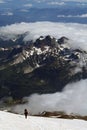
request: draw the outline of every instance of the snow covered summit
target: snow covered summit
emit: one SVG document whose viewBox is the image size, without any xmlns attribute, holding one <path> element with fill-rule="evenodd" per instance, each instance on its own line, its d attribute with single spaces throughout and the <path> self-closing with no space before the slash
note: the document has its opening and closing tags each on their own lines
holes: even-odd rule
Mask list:
<svg viewBox="0 0 87 130">
<path fill-rule="evenodd" d="M 0 111 L 0 130 L 87 130 L 87 122 L 83 120 L 79 120 L 73 119 L 75 120 L 58 119 L 50 118 L 39 117 L 29 116 L 26 120 L 25 117 L 22 115 L 14 114 L 6 112 Z"/>
</svg>

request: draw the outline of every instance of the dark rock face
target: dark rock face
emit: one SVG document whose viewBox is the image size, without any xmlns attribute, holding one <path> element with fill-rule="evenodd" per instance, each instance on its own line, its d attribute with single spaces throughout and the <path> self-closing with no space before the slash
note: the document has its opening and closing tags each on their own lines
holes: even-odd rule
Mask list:
<svg viewBox="0 0 87 130">
<path fill-rule="evenodd" d="M 8 96 L 10 96 L 17 99 L 21 98 L 25 96 L 29 96 L 30 94 L 37 93 L 51 93 L 59 91 L 63 91 L 62 90 L 65 86 L 66 85 L 71 82 L 75 82 L 81 79 L 83 79 L 87 78 L 87 53 L 79 49 L 73 50 L 67 43 L 69 39 L 65 37 L 63 37 L 59 39 L 55 39 L 55 38 L 48 35 L 49 36 L 44 37 L 42 36 L 37 39 L 34 43 L 30 41 L 25 44 L 22 40 L 22 44 L 19 44 L 19 41 L 17 46 L 8 47 L 9 54 L 4 49 L 0 62 L 0 98 Z M 1 55 L 3 51 L 0 51 Z M 3 58 L 4 52 L 6 56 L 4 56 Z"/>
<path fill-rule="evenodd" d="M 59 40 L 58 38 L 58 43 L 60 44 L 64 44 L 68 42 L 69 39 L 63 36 L 63 38 L 62 36 Z"/>
<path fill-rule="evenodd" d="M 42 36 L 35 41 L 34 46 L 38 48 L 40 48 L 46 46 L 50 46 L 51 47 L 56 46 L 56 41 L 55 40 L 57 39 L 53 38 L 52 39 L 49 35 L 44 38 L 43 36 Z"/>
</svg>

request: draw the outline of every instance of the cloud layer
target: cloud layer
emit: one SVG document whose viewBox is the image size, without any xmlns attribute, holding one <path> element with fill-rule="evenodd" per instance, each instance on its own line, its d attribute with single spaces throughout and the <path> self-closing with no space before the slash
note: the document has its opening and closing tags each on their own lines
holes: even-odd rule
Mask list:
<svg viewBox="0 0 87 130">
<path fill-rule="evenodd" d="M 87 18 L 87 14 L 83 14 L 79 15 L 58 15 L 57 17 L 70 18 Z"/>
<path fill-rule="evenodd" d="M 74 48 L 79 48 L 83 49 L 87 51 L 87 25 L 85 24 L 69 23 L 65 23 L 49 22 L 43 22 L 27 23 L 22 23 L 24 22 L 20 23 L 5 26 L 1 27 L 0 28 L 0 37 L 4 37 L 5 38 L 6 36 L 6 39 L 14 38 L 15 37 L 19 34 L 24 34 L 22 33 L 28 32 L 25 38 L 23 39 L 26 41 L 30 40 L 34 40 L 38 38 L 38 37 L 42 35 L 43 36 L 50 35 L 58 39 L 59 38 L 63 36 L 69 37 L 68 38 L 72 41 L 68 44 L 72 45 L 70 46 Z"/>
<path fill-rule="evenodd" d="M 63 111 L 69 114 L 74 113 L 74 114 L 87 115 L 87 78 L 86 80 L 82 80 L 78 82 L 70 84 L 67 85 L 62 92 L 58 92 L 53 94 L 45 94 L 41 95 L 37 94 L 34 94 L 29 97 L 25 98 L 28 100 L 28 103 L 23 105 L 19 105 L 14 108 L 15 111 L 21 113 L 23 112 L 23 109 L 28 108 L 32 114 L 36 114 L 40 113 L 44 111 Z"/>
</svg>

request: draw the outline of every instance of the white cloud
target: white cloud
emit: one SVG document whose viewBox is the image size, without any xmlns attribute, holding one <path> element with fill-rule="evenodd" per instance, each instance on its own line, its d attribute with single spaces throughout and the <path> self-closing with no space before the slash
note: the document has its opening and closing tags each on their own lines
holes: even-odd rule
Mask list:
<svg viewBox="0 0 87 130">
<path fill-rule="evenodd" d="M 63 36 L 65 36 L 72 40 L 72 42 L 70 42 L 70 45 L 77 48 L 81 48 L 87 51 L 87 25 L 85 24 L 69 23 L 65 23 L 49 22 L 36 22 L 34 23 L 22 23 L 14 24 L 7 26 L 0 27 L 0 36 L 6 36 L 9 40 L 9 38 L 14 37 L 18 34 L 22 34 L 26 32 L 29 32 L 25 38 L 25 40 L 35 40 L 37 38 L 42 35 L 44 36 L 49 35 L 56 37 L 57 39 Z"/>
<path fill-rule="evenodd" d="M 0 0 L 0 4 L 5 3 L 12 2 L 14 0 Z"/>
<path fill-rule="evenodd" d="M 19 11 L 24 12 L 28 12 L 30 11 L 26 9 L 22 9 Z"/>
<path fill-rule="evenodd" d="M 12 3 L 12 5 L 14 0 L 0 0 L 0 5 L 3 5 L 1 4 L 6 5 L 6 8 L 3 9 L 9 8 L 8 7 L 8 3 Z M 10 7 L 10 6 L 9 5 L 9 7 Z M 1 6 L 1 8 L 2 8 L 2 7 Z"/>
<path fill-rule="evenodd" d="M 86 0 L 54 0 L 56 1 L 50 0 L 33 0 L 36 2 L 56 2 L 54 3 L 58 2 L 62 3 L 60 2 L 82 2 L 80 3 L 84 2 L 87 2 Z"/>
<path fill-rule="evenodd" d="M 83 2 L 82 4 L 81 2 L 76 4 L 79 6 L 86 6 L 87 4 L 87 3 Z"/>
<path fill-rule="evenodd" d="M 87 16 L 87 14 L 82 14 L 81 17 L 86 18 Z"/>
<path fill-rule="evenodd" d="M 38 3 L 42 2 L 46 2 L 50 0 L 33 0 Z"/>
<path fill-rule="evenodd" d="M 86 0 L 62 0 L 66 2 L 68 1 L 69 3 L 70 1 L 75 2 L 87 2 Z"/>
<path fill-rule="evenodd" d="M 45 0 L 33 0 L 37 3 L 41 3 L 46 1 Z"/>
<path fill-rule="evenodd" d="M 2 14 L 1 15 L 13 16 L 12 15 L 14 14 L 11 12 L 7 12 Z"/>
<path fill-rule="evenodd" d="M 82 14 L 80 15 L 57 15 L 57 17 L 70 18 L 74 17 L 75 19 L 75 17 L 78 18 L 86 18 L 87 16 L 87 14 Z"/>
<path fill-rule="evenodd" d="M 48 2 L 49 5 L 61 5 L 59 6 L 64 5 L 66 4 L 63 2 Z"/>
<path fill-rule="evenodd" d="M 40 113 L 44 111 L 64 111 L 69 114 L 71 113 L 83 115 L 87 115 L 87 78 L 86 80 L 82 80 L 78 82 L 70 84 L 67 85 L 62 92 L 58 92 L 53 94 L 44 94 L 40 95 L 38 94 L 34 94 L 27 98 L 26 98 L 28 101 L 28 103 L 23 105 L 17 105 L 14 109 L 15 111 L 22 112 L 20 111 L 24 108 L 29 108 L 30 112 L 34 114 Z"/>
<path fill-rule="evenodd" d="M 86 0 L 53 0 L 55 1 L 51 0 L 33 0 L 36 2 L 87 2 Z"/>
<path fill-rule="evenodd" d="M 0 0 L 0 4 L 5 3 L 5 1 L 4 0 Z"/>
<path fill-rule="evenodd" d="M 24 7 L 32 7 L 34 5 L 30 4 L 25 4 Z"/>
</svg>

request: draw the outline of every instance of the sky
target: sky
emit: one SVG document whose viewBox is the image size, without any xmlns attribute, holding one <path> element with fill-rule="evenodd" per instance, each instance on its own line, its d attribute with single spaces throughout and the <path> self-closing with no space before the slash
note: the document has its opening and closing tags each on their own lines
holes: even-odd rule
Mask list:
<svg viewBox="0 0 87 130">
<path fill-rule="evenodd" d="M 59 130 L 57 129 L 62 130 L 81 130 L 79 129 L 83 130 L 87 130 L 87 121 L 74 119 L 74 120 L 61 119 L 49 118 L 41 117 L 29 116 L 26 120 L 24 116 L 24 115 L 13 114 L 11 113 L 0 111 L 0 130 L 26 130 L 24 129 L 29 130 Z"/>
</svg>

